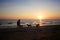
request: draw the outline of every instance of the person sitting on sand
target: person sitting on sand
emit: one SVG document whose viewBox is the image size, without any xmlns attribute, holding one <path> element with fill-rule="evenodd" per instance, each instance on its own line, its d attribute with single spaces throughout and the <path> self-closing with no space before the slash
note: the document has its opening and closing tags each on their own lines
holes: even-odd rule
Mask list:
<svg viewBox="0 0 60 40">
<path fill-rule="evenodd" d="M 20 18 L 17 22 L 17 26 L 20 26 Z"/>
<path fill-rule="evenodd" d="M 23 25 L 21 25 L 20 20 L 20 18 L 17 22 L 18 29 L 19 27 L 23 27 Z"/>
</svg>

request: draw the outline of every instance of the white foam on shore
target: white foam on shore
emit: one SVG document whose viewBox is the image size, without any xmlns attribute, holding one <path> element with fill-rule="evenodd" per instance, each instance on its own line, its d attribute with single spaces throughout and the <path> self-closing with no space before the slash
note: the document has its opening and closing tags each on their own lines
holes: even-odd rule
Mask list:
<svg viewBox="0 0 60 40">
<path fill-rule="evenodd" d="M 2 24 L 4 25 L 0 25 L 0 28 L 17 28 L 17 25 L 16 24 L 12 25 L 14 24 Z"/>
</svg>

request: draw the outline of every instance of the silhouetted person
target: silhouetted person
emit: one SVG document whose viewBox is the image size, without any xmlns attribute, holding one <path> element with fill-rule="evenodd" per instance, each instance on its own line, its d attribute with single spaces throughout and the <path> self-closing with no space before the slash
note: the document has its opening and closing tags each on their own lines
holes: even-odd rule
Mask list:
<svg viewBox="0 0 60 40">
<path fill-rule="evenodd" d="M 17 26 L 20 26 L 20 18 L 17 22 Z"/>
</svg>

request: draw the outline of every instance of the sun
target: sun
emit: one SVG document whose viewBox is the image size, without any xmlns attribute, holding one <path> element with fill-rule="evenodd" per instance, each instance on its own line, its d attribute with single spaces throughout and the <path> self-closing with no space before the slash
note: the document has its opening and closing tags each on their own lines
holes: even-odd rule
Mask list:
<svg viewBox="0 0 60 40">
<path fill-rule="evenodd" d="M 40 19 L 44 19 L 44 16 L 42 15 L 37 15 L 37 18 Z"/>
<path fill-rule="evenodd" d="M 37 15 L 38 19 L 43 19 L 43 16 L 38 16 Z"/>
</svg>

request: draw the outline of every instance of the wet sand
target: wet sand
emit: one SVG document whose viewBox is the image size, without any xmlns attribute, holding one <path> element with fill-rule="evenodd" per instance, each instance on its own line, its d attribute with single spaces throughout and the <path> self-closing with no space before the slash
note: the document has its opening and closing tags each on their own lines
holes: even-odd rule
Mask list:
<svg viewBox="0 0 60 40">
<path fill-rule="evenodd" d="M 0 37 L 1 39 L 0 40 L 60 40 L 60 25 L 48 25 L 46 26 L 41 26 L 37 28 L 33 27 L 27 28 L 28 27 L 22 28 L 0 28 Z"/>
</svg>

